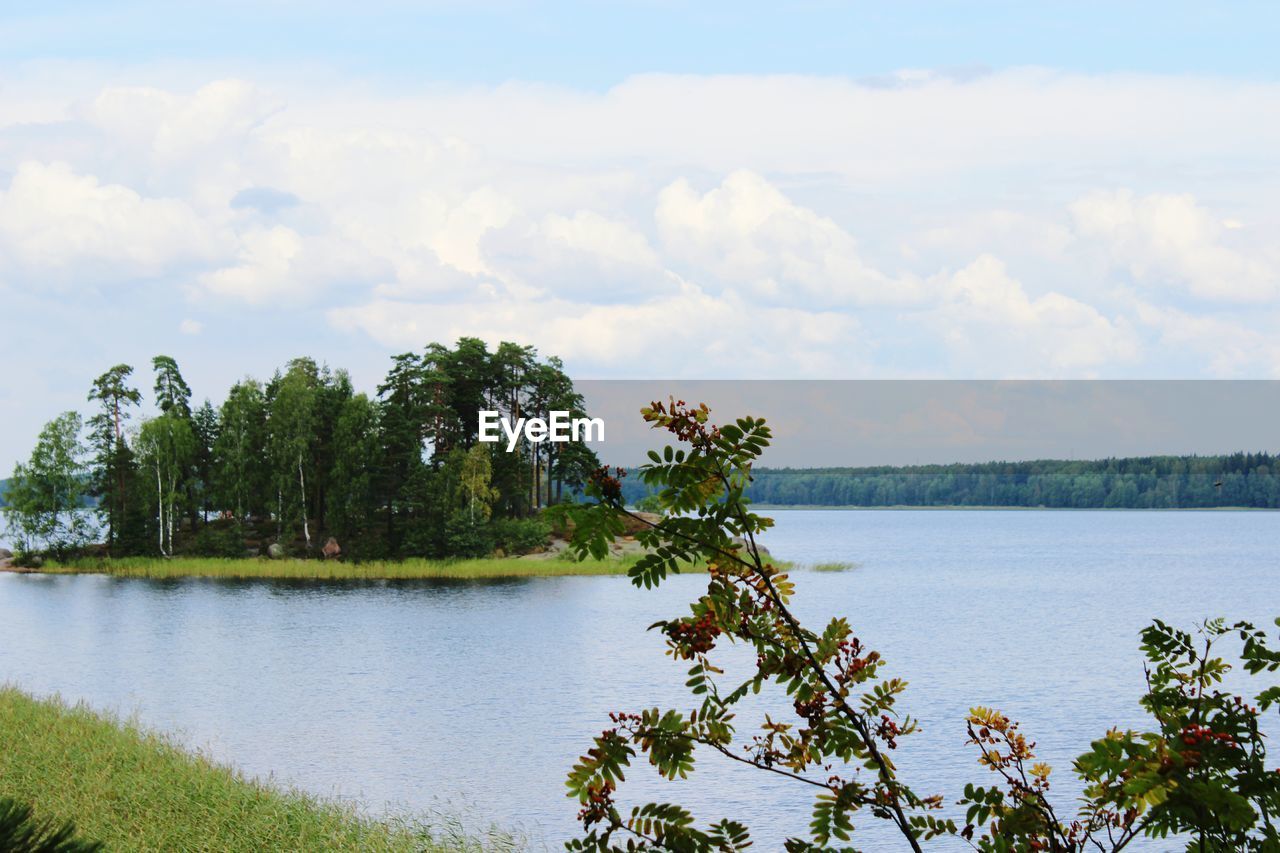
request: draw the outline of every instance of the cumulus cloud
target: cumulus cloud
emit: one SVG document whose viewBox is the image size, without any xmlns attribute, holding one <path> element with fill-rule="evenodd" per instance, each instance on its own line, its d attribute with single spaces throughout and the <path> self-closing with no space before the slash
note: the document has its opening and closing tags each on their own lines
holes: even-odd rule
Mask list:
<svg viewBox="0 0 1280 853">
<path fill-rule="evenodd" d="M 594 305 L 555 299 L 529 302 L 486 301 L 448 306 L 384 300 L 329 311 L 329 321 L 341 330 L 362 332 L 393 348 L 417 347 L 425 340 L 452 340 L 463 335 L 477 336 L 493 344 L 504 339 L 533 344 L 572 363 L 593 364 L 608 372 L 644 367 L 645 375 L 714 377 L 740 375 L 743 363 L 752 365 L 753 376 L 790 376 L 798 360 L 811 375 L 838 375 L 865 369 L 867 349 L 857 320 L 845 314 L 809 311 L 801 309 L 756 307 L 735 298 L 716 298 L 686 283 L 674 294 L 636 304 Z"/>
<path fill-rule="evenodd" d="M 270 304 L 295 306 L 312 302 L 334 285 L 368 285 L 389 268 L 357 246 L 329 235 L 307 236 L 281 224 L 267 228 L 257 228 L 238 235 L 239 249 L 235 263 L 202 274 L 193 293 L 198 298 L 223 298 L 254 305 Z"/>
<path fill-rule="evenodd" d="M 241 80 L 216 80 L 189 94 L 179 94 L 153 87 L 109 87 L 102 90 L 83 111 L 84 118 L 115 142 L 149 151 L 161 162 L 189 158 L 242 140 L 282 105 L 254 84 Z"/>
<path fill-rule="evenodd" d="M 202 220 L 187 202 L 171 198 L 146 198 L 126 186 L 100 182 L 95 176 L 76 173 L 69 164 L 27 161 L 19 164 L 8 187 L 0 193 L 0 257 L 26 275 L 34 287 L 47 282 L 94 284 L 157 276 L 182 266 L 212 260 L 223 249 L 223 235 Z"/>
<path fill-rule="evenodd" d="M 772 304 L 814 303 L 832 306 L 903 304 L 918 299 L 918 287 L 910 280 L 895 280 L 862 262 L 854 238 L 835 222 L 797 204 L 760 176 L 744 170 L 728 175 L 718 187 L 700 195 L 685 179 L 677 180 L 660 193 L 656 214 L 657 229 L 672 259 L 720 283 L 724 288 L 743 291 Z"/>
<path fill-rule="evenodd" d="M 1156 330 L 1159 343 L 1172 351 L 1192 354 L 1193 359 L 1204 364 L 1208 375 L 1224 378 L 1244 376 L 1280 378 L 1280 337 L 1273 331 L 1280 327 L 1280 313 L 1272 311 L 1260 329 L 1246 317 L 1196 314 L 1183 310 L 1139 301 L 1136 305 L 1136 315 L 1139 322 Z"/>
<path fill-rule="evenodd" d="M 1131 75 L 1088 76 L 1019 69 L 959 78 L 925 71 L 867 83 L 838 78 L 644 75 L 599 93 L 525 84 L 390 92 L 370 83 L 325 87 L 295 82 L 216 80 L 189 87 L 107 85 L 71 73 L 34 90 L 18 75 L 0 93 L 0 279 L 10 293 L 144 280 L 167 284 L 177 303 L 169 329 L 192 309 L 314 311 L 375 347 L 405 347 L 466 333 L 511 337 L 563 354 L 575 371 L 625 374 L 628 370 L 797 375 L 1063 375 L 1160 373 L 1172 352 L 1197 352 L 1213 374 L 1266 375 L 1275 363 L 1264 342 L 1276 336 L 1277 258 L 1266 237 L 1280 221 L 1280 208 L 1241 164 L 1274 165 L 1280 124 L 1280 84 Z M 1212 352 L 1213 333 L 1188 331 L 1196 324 L 1236 329 L 1237 356 Z M 1259 310 L 1227 315 L 1243 303 Z"/>
<path fill-rule="evenodd" d="M 1083 373 L 1087 375 L 1104 365 L 1129 363 L 1137 356 L 1139 347 L 1136 335 L 1126 320 L 1107 318 L 1093 306 L 1054 291 L 1032 299 L 1019 281 L 1011 277 L 1002 261 L 985 254 L 946 280 L 942 304 L 931 314 L 930 321 L 941 330 L 950 349 L 968 364 L 1001 365 L 1000 374 L 1016 376 Z"/>
<path fill-rule="evenodd" d="M 1136 280 L 1156 287 L 1179 287 L 1202 299 L 1235 302 L 1261 302 L 1280 298 L 1280 257 L 1254 257 L 1226 244 L 1226 231 L 1243 229 L 1242 222 L 1217 218 L 1188 195 L 1150 194 L 1141 197 L 1128 190 L 1092 192 L 1071 205 L 1070 210 L 1079 235 L 1098 240 L 1104 245 L 1114 263 L 1126 269 Z"/>
<path fill-rule="evenodd" d="M 679 287 L 680 278 L 668 269 L 645 235 L 629 224 L 589 210 L 578 210 L 571 215 L 549 214 L 537 222 L 524 221 L 493 233 L 484 242 L 483 253 L 508 285 L 521 287 L 527 295 L 559 297 L 608 304 L 647 299 L 657 294 L 670 293 Z"/>
</svg>

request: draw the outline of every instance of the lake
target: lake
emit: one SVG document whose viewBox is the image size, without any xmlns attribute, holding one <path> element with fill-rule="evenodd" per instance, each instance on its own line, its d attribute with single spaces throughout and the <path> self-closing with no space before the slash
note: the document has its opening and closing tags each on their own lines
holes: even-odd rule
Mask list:
<svg viewBox="0 0 1280 853">
<path fill-rule="evenodd" d="M 656 591 L 640 591 L 618 577 L 549 578 L 483 582 L 241 582 L 0 575 L 0 679 L 41 695 L 53 692 L 137 717 L 248 771 L 379 808 L 388 803 L 460 813 L 478 827 L 490 821 L 524 831 L 537 846 L 555 847 L 574 832 L 576 804 L 564 797 L 563 776 L 614 710 L 687 706 L 684 667 L 663 656 L 661 637 L 644 629 L 656 619 L 679 615 L 706 581 L 698 576 L 676 577 Z M 764 542 L 776 556 L 798 562 L 796 610 L 804 621 L 846 614 L 860 637 L 887 657 L 887 673 L 912 682 L 901 707 L 920 719 L 924 732 L 904 740 L 894 757 L 919 791 L 956 799 L 965 781 L 992 782 L 964 745 L 963 717 L 971 705 L 996 706 L 1018 719 L 1052 765 L 1059 808 L 1071 807 L 1070 760 L 1109 728 L 1141 725 L 1139 630 L 1154 617 L 1185 624 L 1217 614 L 1267 625 L 1280 613 L 1280 512 L 1024 511 L 780 511 Z M 750 824 L 760 850 L 777 849 L 784 834 L 804 830 L 813 799 L 783 780 L 706 755 L 690 783 L 656 781 L 647 764 L 633 768 L 619 798 L 628 805 L 651 798 L 684 803 L 702 820 L 730 817 Z M 868 850 L 903 848 L 868 816 L 859 823 L 855 841 Z M 762 696 L 740 720 L 757 719 L 762 707 L 785 713 L 788 705 L 776 696 Z M 833 560 L 855 563 L 847 572 L 812 572 L 804 566 Z M 747 662 L 732 648 L 730 666 Z M 1173 849 L 1169 841 L 1136 849 Z"/>
</svg>

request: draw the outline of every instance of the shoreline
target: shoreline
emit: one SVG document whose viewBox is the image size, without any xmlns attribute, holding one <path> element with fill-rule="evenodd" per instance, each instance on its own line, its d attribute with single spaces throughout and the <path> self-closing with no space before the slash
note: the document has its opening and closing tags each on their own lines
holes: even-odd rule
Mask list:
<svg viewBox="0 0 1280 853">
<path fill-rule="evenodd" d="M 45 576 L 94 575 L 111 577 L 161 579 L 187 578 L 343 581 L 446 580 L 474 580 L 585 576 L 625 576 L 641 555 L 627 554 L 603 560 L 574 561 L 566 559 L 488 558 L 437 561 L 421 559 L 343 563 L 314 560 L 270 560 L 259 558 L 162 558 L 136 557 L 83 560 L 31 569 L 12 567 L 0 570 L 13 574 Z M 701 573 L 703 566 L 688 568 L 687 573 Z"/>
</svg>

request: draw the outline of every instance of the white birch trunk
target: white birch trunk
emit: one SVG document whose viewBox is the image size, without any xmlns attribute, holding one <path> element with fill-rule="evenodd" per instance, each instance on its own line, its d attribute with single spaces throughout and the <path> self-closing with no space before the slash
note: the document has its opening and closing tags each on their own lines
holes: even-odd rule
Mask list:
<svg viewBox="0 0 1280 853">
<path fill-rule="evenodd" d="M 158 533 L 159 540 L 158 544 L 162 555 L 165 555 L 164 540 L 165 531 L 164 518 L 164 497 L 159 460 L 157 459 L 155 467 L 157 479 L 157 511 Z"/>
<path fill-rule="evenodd" d="M 302 463 L 302 455 L 298 456 L 298 470 L 300 483 L 302 514 L 305 541 L 308 552 L 311 548 L 311 543 L 307 513 L 305 482 Z"/>
</svg>

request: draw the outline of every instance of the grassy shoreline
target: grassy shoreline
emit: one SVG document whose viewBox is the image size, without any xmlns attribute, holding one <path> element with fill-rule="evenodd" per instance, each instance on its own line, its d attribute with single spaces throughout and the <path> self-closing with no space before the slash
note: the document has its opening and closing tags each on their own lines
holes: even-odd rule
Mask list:
<svg viewBox="0 0 1280 853">
<path fill-rule="evenodd" d="M 37 819 L 74 822 L 80 839 L 102 841 L 108 849 L 155 850 L 204 850 L 425 851 L 431 853 L 513 847 L 506 839 L 484 842 L 459 836 L 442 839 L 412 819 L 367 817 L 354 806 L 264 784 L 177 745 L 172 739 L 126 721 L 68 704 L 58 698 L 38 699 L 13 687 L 0 685 L 0 794 L 31 805 Z"/>
<path fill-rule="evenodd" d="M 383 580 L 436 579 L 462 580 L 541 577 L 625 575 L 640 555 L 626 554 L 612 559 L 576 562 L 568 559 L 490 558 L 433 561 L 422 559 L 396 561 L 342 562 L 315 560 L 273 560 L 258 558 L 202 558 L 198 557 L 89 559 L 46 565 L 37 574 L 103 574 L 112 576 L 161 579 L 187 577 L 242 579 Z"/>
</svg>

